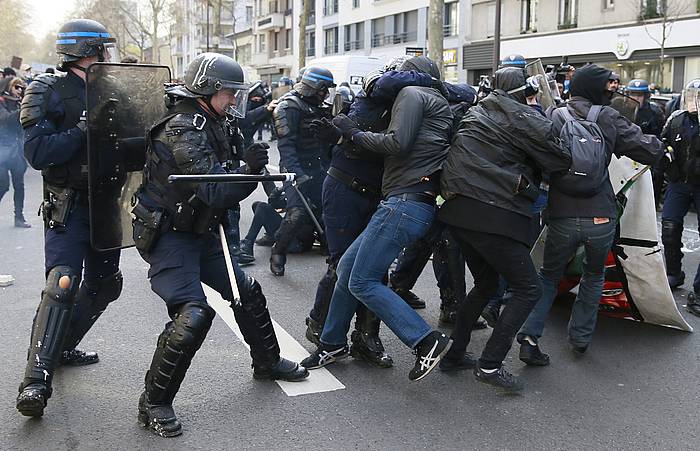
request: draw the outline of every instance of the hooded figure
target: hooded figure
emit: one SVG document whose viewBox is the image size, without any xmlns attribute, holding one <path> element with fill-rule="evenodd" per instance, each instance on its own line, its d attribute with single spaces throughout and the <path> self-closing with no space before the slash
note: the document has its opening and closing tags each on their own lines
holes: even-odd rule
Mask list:
<svg viewBox="0 0 700 451">
<path fill-rule="evenodd" d="M 572 97 L 582 97 L 589 100 L 593 105 L 610 105 L 612 96 L 614 92 L 608 89 L 608 83 L 615 79 L 612 71 L 593 64 L 589 64 L 579 69 L 575 72 L 571 81 L 570 93 Z"/>
</svg>

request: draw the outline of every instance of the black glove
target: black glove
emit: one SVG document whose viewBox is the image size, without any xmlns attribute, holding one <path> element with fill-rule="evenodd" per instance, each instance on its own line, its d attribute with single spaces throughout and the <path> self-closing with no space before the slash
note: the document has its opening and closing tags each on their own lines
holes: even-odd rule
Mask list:
<svg viewBox="0 0 700 451">
<path fill-rule="evenodd" d="M 87 125 L 86 121 L 87 117 L 87 112 L 85 111 L 84 110 L 79 119 L 79 121 L 76 125 L 76 127 L 80 129 L 83 133 L 87 134 Z"/>
<path fill-rule="evenodd" d="M 342 135 L 341 131 L 333 125 L 329 119 L 325 117 L 321 119 L 316 119 L 311 122 L 309 127 L 312 134 L 320 140 L 330 144 L 336 144 Z"/>
<path fill-rule="evenodd" d="M 344 114 L 338 114 L 333 120 L 333 125 L 338 128 L 341 132 L 345 140 L 350 141 L 355 133 L 362 132 L 354 121 Z"/>
<path fill-rule="evenodd" d="M 248 147 L 245 152 L 244 159 L 247 169 L 247 173 L 252 174 L 257 174 L 261 172 L 269 161 L 268 153 L 269 145 L 265 143 L 255 143 Z"/>
</svg>

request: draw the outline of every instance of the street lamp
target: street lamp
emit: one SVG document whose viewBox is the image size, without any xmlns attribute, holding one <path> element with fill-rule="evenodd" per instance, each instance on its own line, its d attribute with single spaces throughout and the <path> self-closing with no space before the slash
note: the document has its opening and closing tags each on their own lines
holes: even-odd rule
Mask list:
<svg viewBox="0 0 700 451">
<path fill-rule="evenodd" d="M 207 0 L 206 5 L 206 50 L 207 54 L 210 50 L 209 33 L 209 24 L 210 18 L 209 16 L 210 2 L 211 1 Z"/>
<path fill-rule="evenodd" d="M 497 72 L 500 61 L 500 52 L 501 18 L 501 14 L 502 0 L 496 0 L 495 23 L 494 41 L 493 60 L 493 73 Z"/>
</svg>

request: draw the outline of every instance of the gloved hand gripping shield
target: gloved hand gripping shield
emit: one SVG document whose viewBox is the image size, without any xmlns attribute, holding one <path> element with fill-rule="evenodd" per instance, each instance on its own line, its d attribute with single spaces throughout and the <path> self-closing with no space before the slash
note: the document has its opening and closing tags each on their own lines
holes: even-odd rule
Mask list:
<svg viewBox="0 0 700 451">
<path fill-rule="evenodd" d="M 546 73 L 540 59 L 538 59 L 526 65 L 525 70 L 530 78 L 531 77 L 536 80 L 539 88 L 536 96 L 538 104 L 542 107 L 543 110 L 547 110 L 550 107 L 557 107 L 557 99 L 561 99 L 555 79 L 550 79 Z"/>
<path fill-rule="evenodd" d="M 106 63 L 97 63 L 88 67 L 86 72 L 88 157 L 88 181 L 92 248 L 99 250 L 109 250 L 133 246 L 131 208 L 131 197 L 140 185 L 146 152 L 146 135 L 151 125 L 165 113 L 166 107 L 163 96 L 163 85 L 170 82 L 170 69 L 164 66 Z"/>
</svg>

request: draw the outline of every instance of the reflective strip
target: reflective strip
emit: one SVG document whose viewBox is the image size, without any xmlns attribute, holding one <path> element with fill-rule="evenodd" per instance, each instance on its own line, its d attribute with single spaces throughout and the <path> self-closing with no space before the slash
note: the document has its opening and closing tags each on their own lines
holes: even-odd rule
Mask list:
<svg viewBox="0 0 700 451">
<path fill-rule="evenodd" d="M 73 44 L 77 43 L 77 40 L 73 39 L 60 39 L 62 40 L 57 40 L 56 43 L 57 45 L 62 44 Z"/>
<path fill-rule="evenodd" d="M 320 74 L 305 72 L 303 78 L 306 79 L 314 80 L 320 79 L 332 82 L 334 81 L 332 77 L 327 77 Z"/>
<path fill-rule="evenodd" d="M 110 34 L 106 32 L 105 33 L 97 32 L 59 32 L 57 37 L 96 37 L 109 38 Z"/>
</svg>

